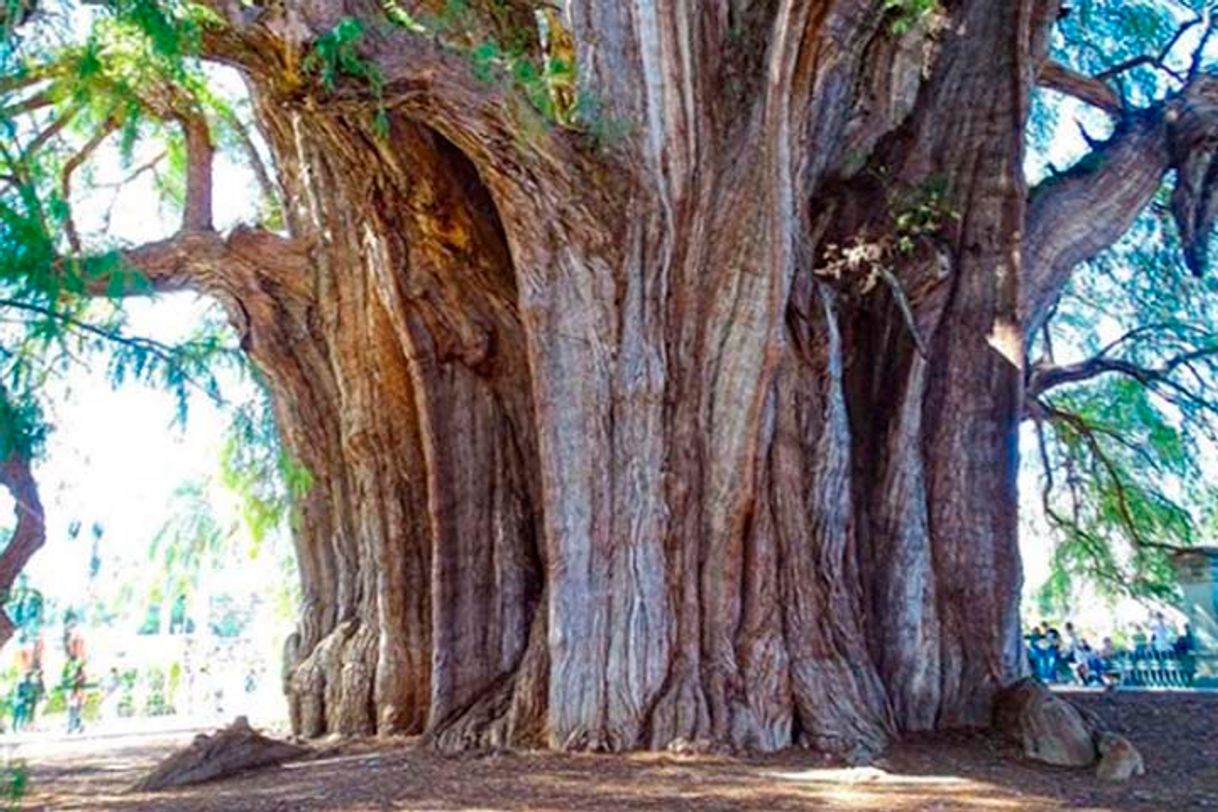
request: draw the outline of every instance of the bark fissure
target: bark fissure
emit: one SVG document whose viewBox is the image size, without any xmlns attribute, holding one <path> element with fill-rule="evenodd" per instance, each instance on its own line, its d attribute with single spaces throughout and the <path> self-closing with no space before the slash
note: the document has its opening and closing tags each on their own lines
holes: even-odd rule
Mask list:
<svg viewBox="0 0 1218 812">
<path fill-rule="evenodd" d="M 246 228 L 224 237 L 211 231 L 211 138 L 199 121 L 183 120 L 190 154 L 186 219 L 178 236 L 128 253 L 157 289 L 200 288 L 221 298 L 271 387 L 286 449 L 313 473 L 301 505 L 297 544 L 305 602 L 286 668 L 294 724 L 302 733 L 420 733 L 442 750 L 526 745 L 608 751 L 664 746 L 769 751 L 800 743 L 862 762 L 902 732 L 987 724 L 994 692 L 1020 673 L 1015 497 L 1016 427 L 1024 412 L 1023 336 L 1039 326 L 1074 267 L 1117 239 L 1173 167 L 1184 177 L 1174 207 L 1194 256 L 1215 215 L 1212 89 L 1204 76 L 1158 107 L 1134 112 L 1092 82 L 1044 61 L 1055 0 L 951 0 L 901 31 L 875 2 L 772 0 L 573 0 L 547 13 L 544 39 L 527 4 L 470 4 L 467 28 L 421 34 L 387 24 L 379 3 L 318 1 L 257 10 L 216 2 L 229 25 L 208 30 L 203 47 L 250 78 L 258 122 L 277 167 L 290 238 Z M 1029 95 L 1039 82 L 1072 92 L 1114 114 L 1117 132 L 1088 159 L 1029 194 L 1022 174 Z M 477 79 L 466 51 L 522 26 L 521 53 L 534 57 L 573 39 L 580 94 L 598 110 L 544 122 L 510 78 Z M 300 65 L 315 41 L 349 14 L 372 21 L 358 49 L 384 80 L 377 91 L 350 80 L 328 92 Z M 922 206 L 937 224 L 910 237 L 902 215 Z M 625 132 L 616 143 L 598 142 L 592 131 L 609 123 Z"/>
</svg>

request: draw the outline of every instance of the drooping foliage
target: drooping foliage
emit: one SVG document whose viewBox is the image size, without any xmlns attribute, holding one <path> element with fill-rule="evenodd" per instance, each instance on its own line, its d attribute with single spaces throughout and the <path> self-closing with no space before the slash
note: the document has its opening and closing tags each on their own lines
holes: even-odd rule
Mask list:
<svg viewBox="0 0 1218 812">
<path fill-rule="evenodd" d="M 1052 575 L 1044 587 L 1044 599 L 1059 605 L 1068 602 L 1080 580 L 1099 587 L 1103 593 L 1173 601 L 1177 596 L 1172 554 L 1179 549 L 1212 540 L 1218 483 L 1213 467 L 1218 444 L 1218 284 L 1212 276 L 1199 277 L 1187 265 L 1171 203 L 1178 177 L 1169 176 L 1152 205 L 1140 213 L 1126 237 L 1075 272 L 1043 329 L 1030 339 L 1030 413 L 1036 433 L 1025 463 L 1035 468 L 1041 484 L 1039 492 L 1022 494 L 1029 514 L 1042 518 L 1053 540 Z M 1112 3 L 1088 1 L 1071 4 L 1071 12 L 1061 23 L 1053 45 L 1057 58 L 1085 74 L 1102 77 L 1134 107 L 1147 107 L 1175 92 L 1213 60 L 1213 10 L 1208 3 L 1144 2 Z M 1032 125 L 1033 163 L 1046 184 L 1096 141 L 1110 136 L 1113 125 L 1101 112 L 1063 102 L 1063 97 L 1045 91 Z M 1038 377 L 1036 364 L 1056 371 Z"/>
<path fill-rule="evenodd" d="M 68 377 L 76 365 L 104 366 L 114 386 L 134 381 L 171 391 L 177 402 L 176 420 L 184 422 L 193 395 L 222 402 L 218 373 L 223 368 L 243 374 L 247 365 L 223 316 L 214 312 L 182 339 L 169 343 L 132 333 L 122 299 L 151 292 L 144 275 L 123 258 L 130 241 L 161 237 L 189 205 L 186 196 L 188 121 L 205 120 L 217 150 L 233 156 L 260 182 L 260 204 L 267 222 L 276 221 L 278 205 L 239 98 L 220 89 L 196 54 L 207 14 L 195 4 L 134 1 L 98 4 L 52 3 L 21 5 L 22 14 L 8 13 L 0 24 L 0 459 L 36 459 L 49 429 L 43 392 L 49 379 Z M 265 492 L 253 505 L 281 498 L 280 478 L 240 473 L 236 454 L 231 461 L 232 476 L 246 476 L 246 492 Z M 132 192 L 160 201 L 160 214 L 150 205 L 142 216 L 130 214 Z M 284 508 L 263 507 L 262 527 L 284 518 Z M 277 437 L 265 431 L 255 439 L 277 455 Z M 233 412 L 247 418 L 265 406 L 262 399 Z M 243 422 L 234 419 L 233 436 L 243 431 Z M 127 229 L 111 227 L 117 217 Z"/>
<path fill-rule="evenodd" d="M 166 623 L 176 612 L 184 618 L 190 610 L 194 624 L 208 623 L 208 608 L 225 584 L 218 583 L 216 574 L 227 567 L 238 569 L 257 559 L 264 559 L 263 570 L 285 576 L 266 588 L 264 597 L 273 600 L 285 619 L 293 613 L 296 594 L 295 572 L 285 544 L 287 494 L 279 479 L 285 466 L 277 460 L 269 466 L 256 459 L 232 459 L 228 450 L 222 463 L 223 475 L 182 483 L 174 492 L 171 516 L 149 540 L 145 557 L 149 569 L 143 574 L 150 593 L 146 596 L 131 595 L 137 600 L 144 596 L 160 609 L 158 619 Z M 229 450 L 239 444 L 256 456 L 267 449 L 278 448 L 277 437 L 249 437 L 235 431 L 227 444 Z M 254 483 L 254 476 L 267 477 L 267 482 Z M 233 502 L 240 506 L 238 512 L 230 509 Z"/>
<path fill-rule="evenodd" d="M 90 161 L 99 156 L 115 163 L 132 177 L 155 171 L 159 186 L 172 197 L 183 173 L 180 141 L 150 109 L 170 102 L 166 93 L 201 95 L 206 87 L 198 70 L 185 61 L 183 32 L 156 3 L 131 3 L 99 15 L 92 25 L 82 29 L 78 16 L 87 13 L 70 6 L 38 12 L 51 18 L 32 35 L 24 29 L 7 31 L 0 52 L 0 133 L 0 306 L 5 318 L 1 375 L 10 409 L 19 419 L 4 421 L 6 441 L 27 453 L 36 452 L 43 426 L 37 393 L 48 376 L 61 375 L 80 359 L 106 363 L 116 384 L 132 378 L 170 389 L 177 395 L 183 417 L 191 386 L 218 398 L 212 365 L 231 354 L 216 323 L 204 325 L 194 337 L 174 347 L 128 333 L 122 308 L 105 297 L 147 290 L 138 272 L 123 263 L 110 234 L 79 232 L 74 198 L 82 192 L 73 184 L 91 186 Z M 137 147 L 161 147 L 154 162 L 136 166 Z M 105 224 L 113 212 L 99 211 L 96 196 L 83 207 L 98 223 Z M 33 95 L 24 88 L 47 76 Z"/>
</svg>

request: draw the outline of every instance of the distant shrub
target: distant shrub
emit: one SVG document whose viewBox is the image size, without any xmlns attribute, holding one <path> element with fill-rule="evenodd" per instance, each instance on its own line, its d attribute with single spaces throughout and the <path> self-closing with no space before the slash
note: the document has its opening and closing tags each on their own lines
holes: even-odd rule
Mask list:
<svg viewBox="0 0 1218 812">
<path fill-rule="evenodd" d="M 0 766 L 0 807 L 6 812 L 17 812 L 22 806 L 21 802 L 26 793 L 28 786 L 28 768 L 24 761 L 14 761 Z"/>
</svg>

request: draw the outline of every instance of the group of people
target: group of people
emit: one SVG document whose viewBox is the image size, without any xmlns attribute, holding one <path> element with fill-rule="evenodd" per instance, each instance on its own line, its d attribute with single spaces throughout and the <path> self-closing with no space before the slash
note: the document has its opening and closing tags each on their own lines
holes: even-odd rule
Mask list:
<svg viewBox="0 0 1218 812">
<path fill-rule="evenodd" d="M 27 590 L 28 596 L 21 605 L 32 604 L 34 608 L 23 608 L 22 646 L 18 653 L 18 667 L 23 675 L 14 688 L 11 698 L 12 728 L 14 733 L 34 728 L 40 703 L 51 693 L 61 692 L 67 714 L 67 732 L 71 734 L 84 732 L 84 715 L 89 685 L 86 674 L 86 648 L 83 630 L 75 613 L 70 612 L 66 615 L 61 639 L 64 662 L 59 681 L 49 692 L 43 674 L 43 664 L 47 660 L 41 620 L 41 597 L 36 591 Z"/>
<path fill-rule="evenodd" d="M 41 666 L 35 665 L 27 669 L 14 688 L 11 700 L 12 731 L 16 733 L 32 729 L 36 723 L 38 707 L 48 693 Z M 64 693 L 67 713 L 67 732 L 71 734 L 84 732 L 84 714 L 88 685 L 83 659 L 71 658 L 65 665 L 60 686 Z"/>
<path fill-rule="evenodd" d="M 1169 659 L 1179 661 L 1187 667 L 1196 645 L 1191 628 L 1186 622 L 1179 632 L 1162 612 L 1156 612 L 1148 626 L 1134 624 L 1127 636 L 1128 646 L 1118 644 L 1111 635 L 1104 637 L 1100 646 L 1094 647 L 1079 634 L 1071 622 L 1065 623 L 1063 632 L 1045 622 L 1033 627 L 1026 639 L 1029 664 L 1034 675 L 1046 684 L 1072 682 L 1083 685 L 1112 686 L 1120 682 L 1122 673 L 1132 664 L 1148 661 L 1161 663 Z"/>
</svg>

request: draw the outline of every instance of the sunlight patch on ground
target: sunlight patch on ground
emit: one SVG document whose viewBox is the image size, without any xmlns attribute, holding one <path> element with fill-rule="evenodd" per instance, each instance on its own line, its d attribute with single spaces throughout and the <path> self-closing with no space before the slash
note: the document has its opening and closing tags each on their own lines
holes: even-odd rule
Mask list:
<svg viewBox="0 0 1218 812">
<path fill-rule="evenodd" d="M 1001 787 L 952 775 L 914 775 L 894 773 L 875 767 L 853 768 L 819 768 L 797 771 L 768 771 L 761 775 L 792 784 L 807 784 L 820 801 L 831 803 L 835 809 L 896 811 L 905 809 L 925 811 L 964 808 L 982 810 L 1018 810 L 1027 808 L 1027 801 L 1003 797 Z"/>
<path fill-rule="evenodd" d="M 971 782 L 956 776 L 917 776 L 893 774 L 874 767 L 860 767 L 858 768 L 836 768 L 814 769 L 796 772 L 771 772 L 765 774 L 786 781 L 841 784 L 874 783 L 928 784 L 948 786 L 968 786 Z"/>
<path fill-rule="evenodd" d="M 364 754 L 306 759 L 301 761 L 287 762 L 279 768 L 287 770 L 307 769 L 311 770 L 322 767 L 344 764 L 358 763 L 365 764 L 371 762 L 374 767 L 382 760 L 382 755 L 376 752 Z"/>
</svg>

